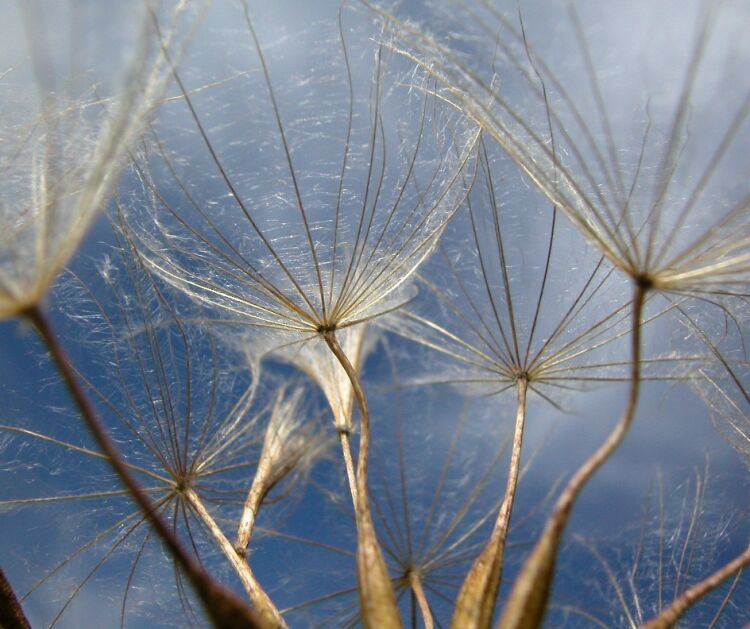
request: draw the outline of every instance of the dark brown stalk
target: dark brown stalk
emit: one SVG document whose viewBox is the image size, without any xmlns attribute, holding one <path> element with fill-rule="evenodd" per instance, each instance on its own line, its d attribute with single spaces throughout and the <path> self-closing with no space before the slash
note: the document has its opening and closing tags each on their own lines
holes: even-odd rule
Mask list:
<svg viewBox="0 0 750 629">
<path fill-rule="evenodd" d="M 641 318 L 648 285 L 644 282 L 637 282 L 634 292 L 632 309 L 631 368 L 630 387 L 626 408 L 613 430 L 599 448 L 575 473 L 560 496 L 541 536 L 530 556 L 526 561 L 513 587 L 499 623 L 500 629 L 535 629 L 541 625 L 547 607 L 558 549 L 568 517 L 579 494 L 585 484 L 621 443 L 631 424 L 636 410 L 640 389 L 641 357 Z"/>
<path fill-rule="evenodd" d="M 222 586 L 206 573 L 193 558 L 189 556 L 177 539 L 154 509 L 150 499 L 145 495 L 127 467 L 118 449 L 110 438 L 86 394 L 78 381 L 64 350 L 58 341 L 44 313 L 35 305 L 23 312 L 23 316 L 34 326 L 49 350 L 55 363 L 89 430 L 112 467 L 131 496 L 157 533 L 172 557 L 187 576 L 198 595 L 209 617 L 215 626 L 224 629 L 245 629 L 259 627 L 265 628 L 267 623 L 261 622 L 255 613 L 233 593 Z"/>
<path fill-rule="evenodd" d="M 642 625 L 642 629 L 670 629 L 674 627 L 684 613 L 695 603 L 718 586 L 731 575 L 750 565 L 750 545 L 748 548 L 733 560 L 722 567 L 708 577 L 685 591 L 650 621 Z"/>
<path fill-rule="evenodd" d="M 0 566 L 0 627 L 7 629 L 30 629 L 31 625 L 26 617 L 15 593 L 9 581 Z"/>
<path fill-rule="evenodd" d="M 525 417 L 528 382 L 527 378 L 519 378 L 517 385 L 517 411 L 506 490 L 499 512 L 488 543 L 475 561 L 462 586 L 457 599 L 451 625 L 455 629 L 482 629 L 490 627 L 502 576 L 504 550 L 518 482 Z"/>
<path fill-rule="evenodd" d="M 358 374 L 339 345 L 334 330 L 326 330 L 322 334 L 327 344 L 349 377 L 360 411 L 360 442 L 357 462 L 355 512 L 358 542 L 357 547 L 357 567 L 361 613 L 363 625 L 368 629 L 390 629 L 402 626 L 395 595 L 387 568 L 377 538 L 372 518 L 367 489 L 367 480 L 370 430 L 369 415 L 366 399 Z"/>
</svg>

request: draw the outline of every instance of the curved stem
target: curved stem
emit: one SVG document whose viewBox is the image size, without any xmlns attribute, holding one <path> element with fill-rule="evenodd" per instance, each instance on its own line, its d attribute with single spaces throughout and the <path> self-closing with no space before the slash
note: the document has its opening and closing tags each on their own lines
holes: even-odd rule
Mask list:
<svg viewBox="0 0 750 629">
<path fill-rule="evenodd" d="M 206 508 L 203 502 L 193 489 L 188 488 L 184 492 L 185 497 L 195 513 L 206 526 L 242 582 L 244 587 L 255 607 L 256 612 L 263 618 L 267 626 L 282 629 L 287 627 L 286 623 L 278 610 L 257 580 L 245 558 L 237 551 Z"/>
<path fill-rule="evenodd" d="M 214 625 L 223 628 L 234 628 L 265 627 L 266 623 L 261 622 L 249 607 L 205 572 L 193 558 L 189 556 L 175 536 L 154 509 L 152 504 L 129 471 L 120 453 L 108 434 L 77 378 L 64 350 L 58 341 L 44 313 L 35 305 L 21 313 L 33 325 L 48 348 L 56 365 L 88 428 L 101 450 L 131 496 L 159 536 L 174 560 L 186 574 Z"/>
<path fill-rule="evenodd" d="M 519 476 L 524 426 L 525 422 L 528 382 L 527 378 L 519 378 L 517 385 L 517 410 L 508 476 L 505 493 L 491 536 L 481 554 L 477 557 L 460 590 L 451 624 L 454 629 L 477 629 L 490 627 L 502 576 L 504 552 Z"/>
<path fill-rule="evenodd" d="M 395 595 L 387 568 L 376 535 L 370 507 L 367 486 L 370 434 L 370 421 L 366 398 L 358 374 L 340 346 L 333 330 L 326 330 L 322 335 L 327 344 L 340 363 L 350 380 L 360 411 L 360 442 L 357 462 L 355 512 L 358 539 L 357 556 L 357 567 L 361 613 L 364 626 L 370 628 L 401 627 L 401 622 Z"/>
<path fill-rule="evenodd" d="M 31 625 L 26 617 L 15 593 L 1 567 L 0 569 L 0 626 L 9 629 L 31 629 Z"/>
<path fill-rule="evenodd" d="M 424 591 L 419 573 L 415 571 L 410 571 L 409 576 L 409 580 L 410 586 L 419 605 L 422 615 L 425 629 L 434 629 L 434 623 L 429 605 Z"/>
<path fill-rule="evenodd" d="M 621 443 L 631 424 L 636 410 L 640 390 L 641 356 L 641 316 L 648 287 L 639 281 L 635 287 L 632 308 L 631 367 L 630 388 L 625 410 L 614 428 L 604 442 L 573 476 L 560 496 L 540 538 L 531 554 L 524 564 L 511 592 L 499 624 L 500 629 L 532 629 L 540 626 L 546 609 L 550 592 L 557 552 L 568 517 L 577 498 L 585 484 Z"/>
<path fill-rule="evenodd" d="M 669 629 L 674 626 L 685 612 L 701 598 L 717 587 L 726 579 L 750 564 L 750 545 L 749 547 L 734 559 L 700 582 L 685 591 L 655 617 L 650 621 L 642 625 L 642 629 Z"/>
</svg>

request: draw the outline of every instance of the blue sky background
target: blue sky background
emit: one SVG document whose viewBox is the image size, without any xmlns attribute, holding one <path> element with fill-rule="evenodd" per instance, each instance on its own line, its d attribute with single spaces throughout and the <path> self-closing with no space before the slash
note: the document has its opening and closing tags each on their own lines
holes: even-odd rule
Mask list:
<svg viewBox="0 0 750 629">
<path fill-rule="evenodd" d="M 595 546 L 624 580 L 642 532 L 646 531 L 643 568 L 636 578 L 644 601 L 653 600 L 658 561 L 655 538 L 659 482 L 663 483 L 666 536 L 678 549 L 686 533 L 698 476 L 707 484 L 689 582 L 742 551 L 749 537 L 747 463 L 718 435 L 701 400 L 685 386 L 645 382 L 637 418 L 624 443 L 586 488 L 573 513 L 559 565 L 548 626 L 590 626 L 572 607 L 594 613 L 613 626 L 627 626 L 607 578 L 587 543 Z M 469 387 L 412 384 L 451 369 L 440 356 L 388 332 L 371 330 L 378 339 L 364 365 L 364 382 L 372 409 L 374 444 L 371 484 L 381 540 L 394 550 L 410 529 L 415 545 L 429 547 L 464 506 L 468 513 L 449 538 L 456 539 L 493 510 L 504 486 L 506 458 L 496 458 L 499 446 L 509 439 L 514 411 L 513 395 L 490 396 Z M 338 450 L 334 449 L 310 471 L 308 482 L 292 484 L 288 494 L 262 510 L 250 561 L 260 580 L 281 610 L 355 585 L 353 521 Z M 605 79 L 621 73 L 633 78 L 633 85 L 611 81 L 606 86 L 619 89 L 622 128 L 642 123 L 643 94 L 653 94 L 655 112 L 667 109 L 685 62 L 698 4 L 607 3 L 579 7 L 583 26 L 602 56 L 595 59 Z M 604 438 L 624 406 L 625 386 L 612 385 L 566 396 L 564 414 L 534 396 L 530 398 L 522 477 L 510 540 L 502 598 L 563 482 Z M 305 124 L 321 116 L 315 96 L 335 101 L 344 91 L 337 49 L 337 1 L 295 2 L 251 2 L 256 27 L 290 132 L 304 138 Z M 24 594 L 61 560 L 131 509 L 122 498 L 106 498 L 29 506 L 1 505 L 0 562 L 18 592 Z M 25 324 L 10 320 L 0 324 L 0 424 L 25 427 L 85 446 L 92 445 L 36 338 Z M 78 584 L 85 583 L 56 626 L 117 626 L 127 579 L 144 533 L 140 527 L 85 584 L 86 576 L 111 546 L 111 536 L 102 539 L 23 602 L 33 626 L 47 626 Z M 79 69 L 90 67 L 105 94 L 116 88 L 140 22 L 122 3 L 77 2 L 59 16 L 47 13 L 48 40 L 64 76 L 80 77 Z M 104 466 L 4 430 L 0 435 L 1 501 L 117 487 Z M 248 44 L 235 2 L 216 2 L 203 17 L 181 66 L 184 79 L 193 87 L 231 77 L 250 68 L 246 87 L 261 87 L 256 57 Z M 267 165 L 242 157 L 255 132 L 272 144 L 275 134 L 265 93 L 250 90 L 244 95 L 233 79 L 195 97 L 216 145 L 235 154 L 234 168 L 260 171 Z M 98 319 L 79 316 L 96 312 L 67 275 L 48 298 L 53 321 L 77 368 L 92 381 L 107 383 L 112 355 Z M 126 627 L 178 626 L 181 617 L 172 568 L 151 540 L 132 578 Z M 710 60 L 719 75 L 695 95 L 696 138 L 713 135 L 702 106 L 716 98 L 711 89 L 745 81 L 748 42 L 735 38 L 746 8 L 729 2 L 718 24 Z M 536 219 L 509 208 L 508 236 L 519 273 L 539 278 L 542 238 L 525 238 L 523 230 L 546 224 L 544 203 L 513 170 L 501 174 L 503 202 L 533 205 Z M 564 10 L 523 1 L 520 6 L 529 36 L 539 53 L 553 58 L 566 78 L 579 81 Z M 112 289 L 101 280 L 102 261 L 109 255 L 116 278 L 124 278 L 111 229 L 104 218 L 95 224 L 71 266 L 108 308 L 133 288 L 128 280 Z M 264 370 L 253 412 L 263 409 L 280 383 L 306 386 L 304 412 L 333 437 L 324 397 L 299 371 L 275 359 Z M 217 341 L 224 397 L 216 408 L 228 408 L 249 381 L 241 350 L 248 341 L 236 334 L 236 326 L 223 326 Z M 12 7 L 1 37 L 0 68 L 14 68 L 2 79 L 35 100 L 25 47 L 26 35 Z M 312 200 L 325 198 L 313 184 L 336 175 L 318 171 L 341 160 L 336 137 L 307 144 L 301 139 L 297 164 Z M 175 124 L 173 146 L 186 150 L 185 173 L 195 168 L 195 185 L 216 185 L 205 153 L 185 112 L 166 111 L 163 120 Z M 289 613 L 291 626 L 345 624 L 356 612 L 356 592 Z M 366 86 L 372 58 L 366 39 L 377 35 L 351 7 L 346 13 L 357 86 Z M 562 227 L 557 253 L 562 274 L 552 287 L 565 297 L 565 273 L 595 259 Z M 444 599 L 469 566 L 468 554 L 447 565 L 448 580 L 431 593 L 437 617 L 445 624 L 452 610 Z M 749 621 L 750 581 L 743 576 L 721 626 L 733 627 Z M 231 539 L 245 476 L 233 475 L 227 480 L 234 502 L 212 504 Z M 645 346 L 654 352 L 676 349 L 680 334 L 666 321 L 647 327 Z M 206 564 L 235 587 L 240 587 L 206 537 L 196 534 Z M 399 11 L 431 24 L 439 36 L 446 27 L 423 3 L 405 2 Z M 443 244 L 453 256 L 466 244 L 466 217 L 462 211 Z M 142 190 L 134 171 L 126 171 L 120 194 L 125 203 L 137 202 Z M 342 105 L 338 101 L 322 124 L 322 134 L 340 130 Z M 175 309 L 187 318 L 198 317 L 185 299 L 162 287 Z M 199 365 L 209 345 L 199 326 L 191 327 Z M 712 602 L 685 624 L 702 627 L 717 608 Z M 483 542 L 490 530 L 487 522 L 463 542 L 462 549 Z M 448 479 L 431 518 L 431 506 L 443 468 Z M 488 470 L 486 484 L 469 506 L 465 500 Z M 435 257 L 424 266 L 424 274 L 441 273 Z M 400 602 L 408 620 L 412 604 L 407 593 Z M 336 547 L 338 551 L 299 542 L 301 538 Z M 248 445 L 247 460 L 258 456 L 258 443 Z M 386 119 L 400 113 L 394 108 L 383 112 Z M 396 577 L 396 559 L 387 555 Z"/>
</svg>

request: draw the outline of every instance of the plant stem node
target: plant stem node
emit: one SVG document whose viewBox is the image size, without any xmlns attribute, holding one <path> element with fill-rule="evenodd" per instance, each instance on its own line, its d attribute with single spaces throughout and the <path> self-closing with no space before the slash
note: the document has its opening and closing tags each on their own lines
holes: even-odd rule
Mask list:
<svg viewBox="0 0 750 629">
<path fill-rule="evenodd" d="M 637 286 L 644 292 L 646 292 L 655 287 L 654 279 L 647 274 L 643 273 L 634 276 L 634 280 Z"/>
</svg>

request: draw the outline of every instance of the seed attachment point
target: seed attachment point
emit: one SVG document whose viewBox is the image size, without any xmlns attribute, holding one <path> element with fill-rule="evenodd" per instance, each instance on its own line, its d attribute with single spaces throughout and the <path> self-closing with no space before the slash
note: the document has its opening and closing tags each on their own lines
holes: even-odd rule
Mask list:
<svg viewBox="0 0 750 629">
<path fill-rule="evenodd" d="M 649 275 L 644 273 L 634 276 L 634 280 L 637 286 L 645 293 L 654 288 L 655 284 L 654 279 Z"/>
<path fill-rule="evenodd" d="M 317 332 L 322 335 L 328 334 L 332 333 L 336 331 L 336 323 L 329 323 L 327 324 L 320 324 L 317 328 Z"/>
</svg>

